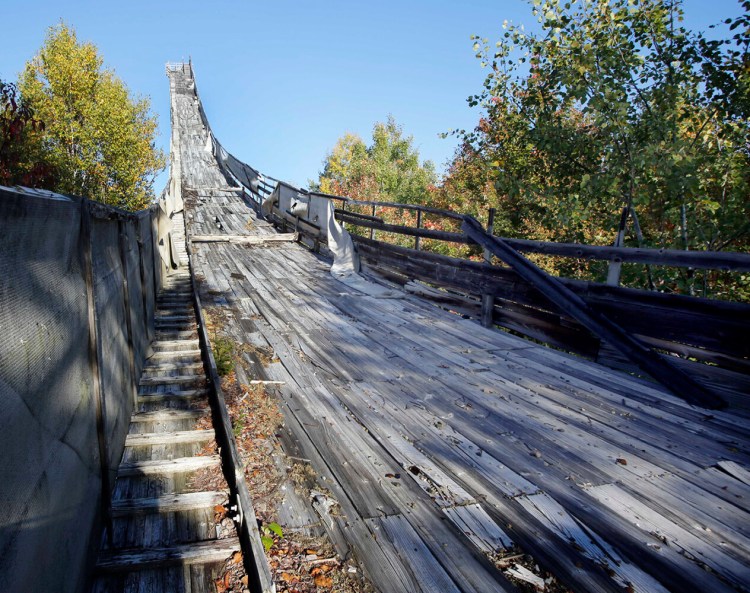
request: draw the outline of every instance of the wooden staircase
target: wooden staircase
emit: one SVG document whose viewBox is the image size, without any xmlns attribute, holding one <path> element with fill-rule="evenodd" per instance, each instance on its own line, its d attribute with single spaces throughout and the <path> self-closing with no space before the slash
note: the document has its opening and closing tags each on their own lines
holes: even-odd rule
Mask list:
<svg viewBox="0 0 750 593">
<path fill-rule="evenodd" d="M 228 498 L 225 481 L 221 490 L 197 491 L 190 487 L 190 477 L 198 471 L 220 465 L 219 455 L 206 453 L 214 437 L 208 405 L 208 393 L 197 333 L 190 274 L 179 270 L 170 276 L 157 301 L 156 336 L 152 345 L 154 353 L 148 360 L 141 376 L 136 408 L 132 417 L 112 499 L 112 535 L 103 534 L 92 593 L 162 593 L 216 591 L 214 582 L 223 570 L 226 559 L 240 549 L 234 526 L 216 525 L 216 505 L 225 505 Z"/>
</svg>

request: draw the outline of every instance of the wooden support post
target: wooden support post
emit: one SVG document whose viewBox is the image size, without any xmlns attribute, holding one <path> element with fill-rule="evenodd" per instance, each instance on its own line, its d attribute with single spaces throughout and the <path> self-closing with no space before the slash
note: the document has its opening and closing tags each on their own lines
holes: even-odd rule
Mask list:
<svg viewBox="0 0 750 593">
<path fill-rule="evenodd" d="M 131 307 L 129 290 L 127 254 L 127 235 L 125 231 L 125 222 L 120 220 L 118 224 L 119 238 L 119 248 L 123 278 L 122 286 L 123 288 L 123 299 L 125 311 L 129 367 L 131 379 L 131 393 L 134 409 L 137 405 L 137 389 L 138 377 L 136 377 L 135 366 L 134 341 L 131 313 Z"/>
<path fill-rule="evenodd" d="M 375 228 L 371 228 L 370 231 L 370 239 L 373 240 L 375 239 Z M 372 208 L 372 216 L 375 217 L 376 213 L 376 207 L 373 203 Z"/>
<path fill-rule="evenodd" d="M 504 240 L 487 234 L 478 221 L 472 217 L 465 215 L 462 228 L 468 237 L 494 254 L 515 270 L 519 276 L 528 282 L 563 312 L 575 319 L 595 335 L 608 342 L 678 397 L 684 399 L 690 403 L 709 408 L 724 408 L 727 404 L 721 397 L 707 390 L 678 368 L 669 363 L 666 359 L 640 342 L 606 317 L 593 309 L 580 297 L 555 277 L 548 274 L 508 245 Z"/>
<path fill-rule="evenodd" d="M 493 326 L 495 300 L 494 295 L 486 293 L 482 295 L 481 312 L 481 323 L 484 327 L 489 328 Z M 496 212 L 496 208 L 489 208 L 488 215 L 487 232 L 489 235 L 493 235 L 494 225 L 494 220 Z M 489 249 L 485 248 L 484 251 L 484 259 L 486 263 L 491 263 L 492 254 Z"/>
<path fill-rule="evenodd" d="M 613 286 L 619 286 L 622 264 L 622 260 L 610 260 L 606 284 Z M 626 205 L 622 211 L 621 218 L 616 239 L 613 246 L 618 248 L 623 246 L 625 230 L 629 213 L 629 209 Z"/>
<path fill-rule="evenodd" d="M 418 210 L 417 213 L 417 221 L 416 228 L 421 228 L 422 222 L 422 210 Z M 420 249 L 421 241 L 421 237 L 417 236 L 415 238 L 415 250 L 419 250 Z"/>
<path fill-rule="evenodd" d="M 95 307 L 95 302 L 91 228 L 92 226 L 88 200 L 83 198 L 80 205 L 81 213 L 80 246 L 83 252 L 83 259 L 86 288 L 89 332 L 88 330 L 88 350 L 89 368 L 91 375 L 93 392 L 102 488 L 100 506 L 100 510 L 109 542 L 112 543 L 113 529 L 111 506 L 111 484 L 109 472 L 109 453 L 106 440 L 105 427 L 105 417 L 106 411 L 102 386 L 97 348 L 98 340 L 98 332 Z"/>
<path fill-rule="evenodd" d="M 494 220 L 496 213 L 496 208 L 489 208 L 488 213 L 487 232 L 490 236 L 494 234 Z M 491 263 L 492 254 L 489 249 L 485 248 L 484 251 L 484 259 L 486 263 Z"/>
</svg>

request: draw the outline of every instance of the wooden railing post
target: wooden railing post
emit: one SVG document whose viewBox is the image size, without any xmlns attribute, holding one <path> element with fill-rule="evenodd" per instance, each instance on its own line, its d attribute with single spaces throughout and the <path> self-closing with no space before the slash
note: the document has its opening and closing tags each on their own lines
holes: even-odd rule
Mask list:
<svg viewBox="0 0 750 593">
<path fill-rule="evenodd" d="M 495 299 L 493 294 L 486 293 L 482 295 L 481 314 L 481 324 L 485 327 L 489 328 L 493 326 L 494 311 Z M 496 212 L 496 208 L 490 208 L 488 214 L 487 233 L 491 235 L 493 234 L 494 226 L 494 220 Z M 485 246 L 484 251 L 484 259 L 486 263 L 491 263 L 492 253 Z"/>
<path fill-rule="evenodd" d="M 421 209 L 417 211 L 417 220 L 416 227 L 417 229 L 421 228 L 422 222 L 422 211 Z M 419 250 L 420 249 L 421 241 L 421 237 L 417 236 L 415 238 L 415 250 Z"/>
<path fill-rule="evenodd" d="M 606 284 L 613 286 L 619 286 L 622 264 L 622 260 L 610 260 Z M 624 241 L 624 237 L 627 220 L 629 214 L 629 210 L 628 206 L 624 206 L 622 212 L 618 232 L 613 247 L 617 248 L 622 247 Z"/>
<path fill-rule="evenodd" d="M 370 232 L 370 239 L 373 240 L 375 239 L 375 229 L 371 227 Z M 372 208 L 372 216 L 375 217 L 376 213 L 376 207 L 373 203 Z"/>
</svg>

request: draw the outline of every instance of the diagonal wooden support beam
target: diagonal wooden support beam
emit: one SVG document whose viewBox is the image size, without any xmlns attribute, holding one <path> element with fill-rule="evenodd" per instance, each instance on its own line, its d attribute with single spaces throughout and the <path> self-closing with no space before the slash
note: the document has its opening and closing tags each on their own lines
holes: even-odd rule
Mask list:
<svg viewBox="0 0 750 593">
<path fill-rule="evenodd" d="M 558 308 L 575 319 L 595 335 L 609 343 L 673 393 L 692 404 L 714 409 L 726 407 L 726 401 L 706 389 L 681 370 L 672 365 L 659 354 L 643 344 L 605 316 L 593 309 L 579 296 L 573 292 L 555 277 L 548 274 L 508 245 L 504 240 L 488 234 L 477 220 L 470 216 L 465 216 L 461 229 L 470 239 L 491 252 L 511 267 L 525 280 L 531 284 Z"/>
</svg>

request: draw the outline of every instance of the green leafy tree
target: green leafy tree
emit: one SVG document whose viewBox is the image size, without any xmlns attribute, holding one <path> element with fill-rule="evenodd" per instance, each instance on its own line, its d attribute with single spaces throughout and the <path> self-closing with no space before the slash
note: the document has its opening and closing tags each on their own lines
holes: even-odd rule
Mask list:
<svg viewBox="0 0 750 593">
<path fill-rule="evenodd" d="M 58 191 L 81 195 L 130 210 L 143 209 L 153 200 L 153 178 L 165 165 L 165 157 L 155 146 L 154 139 L 157 127 L 156 117 L 150 114 L 150 104 L 147 98 L 132 98 L 123 82 L 110 70 L 104 68 L 96 47 L 90 43 L 81 43 L 72 29 L 61 23 L 49 30 L 45 43 L 38 55 L 28 62 L 20 78 L 19 87 L 25 101 L 47 127 L 37 146 L 43 158 L 57 173 L 58 179 L 55 187 Z"/>
<path fill-rule="evenodd" d="M 419 152 L 413 145 L 413 136 L 403 136 L 403 130 L 390 115 L 386 122 L 378 122 L 373 126 L 372 141 L 369 147 L 358 135 L 346 134 L 338 140 L 333 150 L 328 154 L 317 183 L 310 183 L 312 189 L 331 194 L 349 197 L 355 200 L 416 204 L 428 204 L 435 187 L 436 175 L 433 163 L 429 161 L 420 162 Z M 415 226 L 417 216 L 413 210 L 349 205 L 346 209 L 362 214 L 375 215 L 388 224 Z M 413 244 L 413 240 L 397 234 L 378 232 L 378 239 L 406 246 Z M 361 227 L 353 226 L 348 229 L 355 234 L 367 234 Z"/>
<path fill-rule="evenodd" d="M 324 167 L 314 188 L 327 193 L 347 196 L 359 200 L 383 201 L 418 204 L 427 202 L 430 189 L 437 181 L 433 163 L 429 161 L 420 164 L 419 152 L 413 145 L 413 136 L 404 137 L 402 129 L 390 115 L 385 123 L 379 122 L 374 125 L 371 143 L 368 147 L 358 135 L 347 134 L 340 138 L 324 162 Z"/>
<path fill-rule="evenodd" d="M 748 249 L 750 230 L 750 164 L 748 149 L 748 16 L 727 21 L 734 35 L 715 42 L 682 27 L 682 8 L 679 0 L 534 0 L 529 4 L 542 29 L 536 34 L 506 22 L 502 39 L 493 45 L 486 39 L 474 38 L 474 50 L 489 72 L 482 92 L 469 99 L 470 104 L 482 106 L 484 113 L 476 130 L 459 133 L 462 143 L 444 188 L 462 191 L 464 202 L 471 202 L 466 194 L 481 185 L 483 193 L 476 203 L 498 207 L 502 232 L 523 237 L 602 244 L 611 242 L 623 207 L 631 214 L 628 239 L 631 244 L 688 249 Z M 666 272 L 657 277 L 638 271 L 632 282 L 673 290 L 693 292 L 697 278 L 688 271 L 679 276 Z M 592 269 L 558 263 L 556 271 L 590 276 Z M 452 195 L 445 191 L 437 199 L 449 204 Z"/>
</svg>

